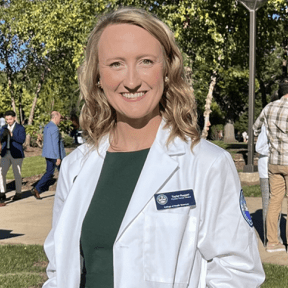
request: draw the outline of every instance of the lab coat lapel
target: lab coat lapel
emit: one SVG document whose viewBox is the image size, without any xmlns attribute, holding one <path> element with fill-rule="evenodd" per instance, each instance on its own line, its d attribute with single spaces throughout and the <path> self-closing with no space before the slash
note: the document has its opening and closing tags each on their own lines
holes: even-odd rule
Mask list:
<svg viewBox="0 0 288 288">
<path fill-rule="evenodd" d="M 170 155 L 181 154 L 185 153 L 182 149 L 176 146 L 173 143 L 168 149 L 163 142 L 166 142 L 168 132 L 162 130 L 163 122 L 157 134 L 157 136 L 149 152 L 141 173 L 130 201 L 116 238 L 116 242 L 133 220 L 143 209 L 150 200 L 170 178 L 170 176 L 178 169 L 178 162 L 171 158 Z"/>
</svg>

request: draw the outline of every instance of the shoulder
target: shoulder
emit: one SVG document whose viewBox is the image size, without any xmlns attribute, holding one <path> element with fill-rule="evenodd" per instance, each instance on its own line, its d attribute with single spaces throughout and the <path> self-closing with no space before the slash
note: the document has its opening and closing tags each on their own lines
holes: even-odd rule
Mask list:
<svg viewBox="0 0 288 288">
<path fill-rule="evenodd" d="M 25 131 L 25 127 L 22 125 L 18 123 L 15 123 L 15 128 L 20 129 Z"/>
<path fill-rule="evenodd" d="M 221 158 L 231 158 L 231 156 L 227 151 L 211 142 L 204 139 L 201 139 L 199 143 L 195 146 L 192 152 L 193 153 L 195 154 L 195 158 L 200 160 L 203 162 L 207 162 L 211 163 Z"/>
<path fill-rule="evenodd" d="M 44 130 L 50 129 L 48 130 L 52 131 L 57 131 L 58 129 L 57 125 L 56 125 L 51 121 L 45 126 Z"/>
<path fill-rule="evenodd" d="M 229 167 L 233 170 L 234 162 L 231 156 L 227 151 L 216 145 L 207 140 L 201 139 L 199 143 L 195 145 L 192 152 L 190 148 L 190 143 L 187 143 L 186 148 L 186 155 L 185 160 L 188 166 L 192 164 L 191 168 L 194 171 L 201 171 L 203 175 L 212 172 L 217 174 L 225 168 Z"/>
<path fill-rule="evenodd" d="M 80 162 L 88 155 L 90 150 L 89 149 L 88 145 L 84 143 L 85 144 L 80 145 L 67 156 L 63 159 L 61 166 L 62 169 L 62 166 L 66 167 L 70 167 L 74 165 L 79 165 L 80 167 Z"/>
<path fill-rule="evenodd" d="M 263 110 L 266 112 L 269 110 L 280 106 L 283 101 L 282 99 L 282 98 L 275 101 L 269 103 L 265 106 Z"/>
<path fill-rule="evenodd" d="M 173 141 L 167 147 L 166 142 L 168 138 L 170 133 L 169 129 L 166 129 L 160 126 L 160 128 L 157 134 L 156 139 L 157 141 L 169 155 L 176 155 L 185 154 L 185 162 L 193 161 L 193 162 L 207 167 L 212 163 L 213 163 L 218 159 L 222 159 L 231 158 L 230 154 L 226 151 L 218 146 L 209 141 L 202 139 L 194 146 L 191 151 L 191 139 L 187 139 L 187 141 L 184 141 L 178 137 L 175 137 Z"/>
</svg>

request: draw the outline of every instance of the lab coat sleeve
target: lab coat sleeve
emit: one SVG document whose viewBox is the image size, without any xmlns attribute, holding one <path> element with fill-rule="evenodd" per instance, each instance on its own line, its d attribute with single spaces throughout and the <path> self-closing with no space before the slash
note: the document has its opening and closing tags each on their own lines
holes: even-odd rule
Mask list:
<svg viewBox="0 0 288 288">
<path fill-rule="evenodd" d="M 61 288 L 57 286 L 56 277 L 57 273 L 55 257 L 55 241 L 54 236 L 55 230 L 63 208 L 65 200 L 67 196 L 69 189 L 69 183 L 71 186 L 67 172 L 68 166 L 64 158 L 59 174 L 54 202 L 53 211 L 52 228 L 44 244 L 44 249 L 48 259 L 49 263 L 46 272 L 47 272 L 48 280 L 44 283 L 43 288 L 49 288 L 56 287 Z"/>
<path fill-rule="evenodd" d="M 237 171 L 230 154 L 223 150 L 210 166 L 203 178 L 203 191 L 205 200 L 201 205 L 198 248 L 203 257 L 207 262 L 206 287 L 226 287 L 241 288 L 245 287 L 254 288 L 259 287 L 264 282 L 265 276 L 258 251 L 257 238 L 253 229 L 243 217 L 239 203 L 241 187 Z"/>
</svg>

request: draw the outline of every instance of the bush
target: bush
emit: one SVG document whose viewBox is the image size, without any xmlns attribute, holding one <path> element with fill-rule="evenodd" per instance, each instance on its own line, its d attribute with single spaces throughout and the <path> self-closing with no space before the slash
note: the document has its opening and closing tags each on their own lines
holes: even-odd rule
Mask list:
<svg viewBox="0 0 288 288">
<path fill-rule="evenodd" d="M 30 144 L 31 147 L 38 147 L 36 140 L 37 142 L 37 136 L 36 138 L 33 134 L 31 137 Z"/>
<path fill-rule="evenodd" d="M 72 137 L 71 137 L 67 134 L 65 134 L 62 136 L 63 138 L 64 147 L 70 147 L 72 146 L 74 141 Z"/>
<path fill-rule="evenodd" d="M 211 129 L 210 136 L 212 140 L 222 140 L 224 135 L 223 134 L 224 130 L 224 126 L 221 124 L 217 124 L 219 125 L 215 125 L 211 126 Z M 220 137 L 220 131 L 222 131 L 222 137 Z"/>
</svg>

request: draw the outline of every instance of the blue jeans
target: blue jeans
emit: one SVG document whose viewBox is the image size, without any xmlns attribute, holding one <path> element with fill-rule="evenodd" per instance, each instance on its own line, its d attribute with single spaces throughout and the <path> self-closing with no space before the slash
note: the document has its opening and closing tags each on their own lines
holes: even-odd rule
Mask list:
<svg viewBox="0 0 288 288">
<path fill-rule="evenodd" d="M 46 171 L 45 173 L 39 181 L 35 187 L 36 188 L 38 192 L 42 192 L 46 190 L 45 189 L 50 179 L 51 180 L 52 178 L 56 167 L 58 168 L 56 169 L 60 170 L 60 166 L 56 166 L 57 159 L 45 158 L 46 160 Z"/>
</svg>

